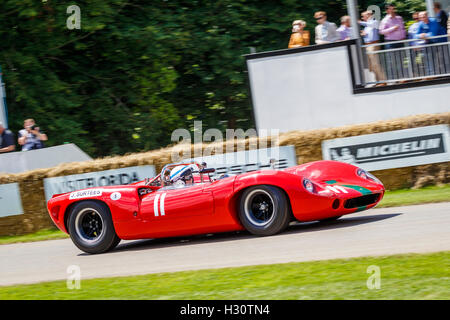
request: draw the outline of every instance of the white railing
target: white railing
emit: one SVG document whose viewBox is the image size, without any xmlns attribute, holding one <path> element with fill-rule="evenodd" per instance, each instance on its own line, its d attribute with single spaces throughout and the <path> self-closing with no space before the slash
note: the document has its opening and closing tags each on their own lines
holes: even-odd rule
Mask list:
<svg viewBox="0 0 450 320">
<path fill-rule="evenodd" d="M 363 45 L 362 47 L 367 56 L 369 70 L 375 73 L 375 80 L 366 81 L 366 85 L 400 83 L 412 81 L 428 80 L 443 77 L 450 76 L 450 43 L 448 35 L 426 38 L 425 40 L 419 39 L 412 39 Z M 442 42 L 435 42 L 438 40 Z"/>
</svg>

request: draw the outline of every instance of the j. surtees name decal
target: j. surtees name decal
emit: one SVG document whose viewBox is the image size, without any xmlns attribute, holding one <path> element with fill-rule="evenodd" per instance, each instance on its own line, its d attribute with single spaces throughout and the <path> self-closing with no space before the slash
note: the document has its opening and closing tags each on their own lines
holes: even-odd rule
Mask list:
<svg viewBox="0 0 450 320">
<path fill-rule="evenodd" d="M 102 195 L 102 190 L 100 189 L 91 189 L 89 190 L 77 191 L 70 193 L 69 200 L 91 197 L 97 197 Z"/>
</svg>

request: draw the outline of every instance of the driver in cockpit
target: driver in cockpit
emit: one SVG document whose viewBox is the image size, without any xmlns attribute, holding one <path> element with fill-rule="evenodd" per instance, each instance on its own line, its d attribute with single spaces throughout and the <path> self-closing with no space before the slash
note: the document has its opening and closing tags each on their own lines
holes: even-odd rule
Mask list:
<svg viewBox="0 0 450 320">
<path fill-rule="evenodd" d="M 170 172 L 169 181 L 170 179 L 170 185 L 177 187 L 183 187 L 181 186 L 191 185 L 194 183 L 194 179 L 192 174 L 193 170 L 192 166 L 188 165 L 181 165 L 173 168 Z"/>
</svg>

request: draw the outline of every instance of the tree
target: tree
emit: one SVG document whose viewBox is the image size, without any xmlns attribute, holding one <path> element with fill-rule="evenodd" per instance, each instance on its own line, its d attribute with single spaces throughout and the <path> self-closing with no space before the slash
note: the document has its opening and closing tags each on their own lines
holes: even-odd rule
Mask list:
<svg viewBox="0 0 450 320">
<path fill-rule="evenodd" d="M 76 1 L 81 10 L 81 29 L 69 30 L 66 25 L 67 7 L 74 3 L 63 3 L 51 0 L 5 0 L 0 18 L 0 31 L 3 46 L 0 63 L 4 71 L 11 128 L 16 132 L 21 128 L 23 119 L 33 117 L 48 135 L 50 145 L 74 142 L 94 157 L 153 149 L 165 146 L 170 143 L 171 132 L 178 127 L 191 128 L 194 120 L 203 120 L 203 128 L 241 128 L 245 130 L 254 126 L 248 86 L 248 75 L 244 56 L 253 46 L 258 52 L 287 48 L 293 20 L 304 19 L 314 38 L 314 11 L 327 11 L 329 20 L 339 24 L 339 18 L 346 13 L 346 1 L 313 0 L 297 1 L 292 0 L 270 1 L 243 0 L 139 1 L 110 0 Z M 360 11 L 365 10 L 369 4 L 383 5 L 385 1 L 360 1 Z M 418 4 L 418 0 L 408 0 L 412 7 Z M 401 6 L 398 0 L 399 12 L 406 10 Z"/>
</svg>

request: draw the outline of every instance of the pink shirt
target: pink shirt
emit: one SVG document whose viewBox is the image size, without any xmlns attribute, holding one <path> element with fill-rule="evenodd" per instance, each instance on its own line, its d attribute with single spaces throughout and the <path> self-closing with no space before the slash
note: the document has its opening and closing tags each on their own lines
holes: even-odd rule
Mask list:
<svg viewBox="0 0 450 320">
<path fill-rule="evenodd" d="M 403 20 L 401 16 L 395 16 L 394 19 L 391 15 L 387 15 L 381 22 L 379 30 L 380 34 L 384 34 L 385 40 L 391 40 L 389 41 L 398 40 L 402 40 L 406 38 L 406 33 Z M 398 30 L 394 30 L 395 26 L 399 26 Z"/>
</svg>

